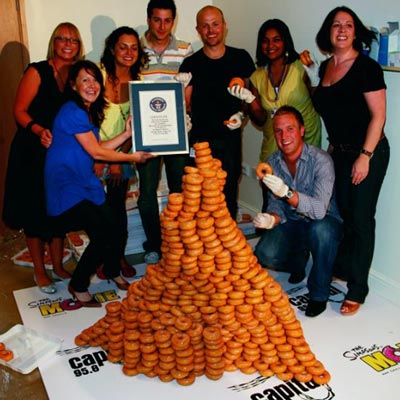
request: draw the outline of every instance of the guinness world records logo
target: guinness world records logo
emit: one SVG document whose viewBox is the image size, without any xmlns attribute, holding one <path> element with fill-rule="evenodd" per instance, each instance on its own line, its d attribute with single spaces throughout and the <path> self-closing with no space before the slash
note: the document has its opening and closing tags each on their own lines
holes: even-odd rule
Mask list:
<svg viewBox="0 0 400 400">
<path fill-rule="evenodd" d="M 151 110 L 155 112 L 162 112 L 166 109 L 167 105 L 167 102 L 161 97 L 155 97 L 150 100 L 150 104 L 149 105 Z"/>
</svg>

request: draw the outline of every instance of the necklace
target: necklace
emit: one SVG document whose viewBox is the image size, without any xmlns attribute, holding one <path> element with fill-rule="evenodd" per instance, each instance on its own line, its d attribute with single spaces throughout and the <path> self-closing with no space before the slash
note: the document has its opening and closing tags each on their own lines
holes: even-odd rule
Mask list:
<svg viewBox="0 0 400 400">
<path fill-rule="evenodd" d="M 286 78 L 289 67 L 287 64 L 285 64 L 283 72 L 278 82 L 277 81 L 277 85 L 273 85 L 272 79 L 273 81 L 273 79 L 271 71 L 266 66 L 266 71 L 268 74 L 266 93 L 267 100 L 271 103 L 275 103 L 278 102 L 279 98 L 280 91 Z M 273 118 L 278 106 L 279 105 L 275 104 L 274 105 L 271 109 L 270 114 L 271 118 Z M 275 96 L 274 98 L 271 98 L 269 94 L 269 86 L 271 85 Z"/>
<path fill-rule="evenodd" d="M 283 71 L 281 76 L 276 85 L 273 84 L 273 79 L 272 72 L 266 66 L 266 70 L 268 74 L 267 85 L 267 99 L 272 102 L 277 102 L 279 99 L 279 94 L 286 77 L 288 70 L 288 65 L 286 64 Z M 274 92 L 275 96 L 276 97 L 272 98 L 269 95 L 269 87 L 270 83 Z"/>
<path fill-rule="evenodd" d="M 124 121 L 126 121 L 128 117 L 130 112 L 130 109 L 129 106 L 126 112 L 124 112 L 122 107 L 120 103 L 119 106 L 120 113 Z"/>
</svg>

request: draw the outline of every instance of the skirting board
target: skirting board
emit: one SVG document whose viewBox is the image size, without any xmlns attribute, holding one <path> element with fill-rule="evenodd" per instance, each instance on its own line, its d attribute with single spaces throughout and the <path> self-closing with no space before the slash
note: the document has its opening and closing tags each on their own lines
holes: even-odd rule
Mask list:
<svg viewBox="0 0 400 400">
<path fill-rule="evenodd" d="M 374 268 L 371 268 L 369 276 L 369 283 L 370 289 L 384 298 L 390 301 L 400 307 L 400 283 L 382 274 Z M 239 201 L 239 204 L 244 208 L 246 208 L 252 211 L 256 214 L 261 211 L 243 201 Z"/>
<path fill-rule="evenodd" d="M 369 283 L 370 289 L 384 298 L 390 301 L 398 306 L 400 305 L 400 283 L 391 279 L 377 271 L 372 268 L 369 275 Z"/>
</svg>

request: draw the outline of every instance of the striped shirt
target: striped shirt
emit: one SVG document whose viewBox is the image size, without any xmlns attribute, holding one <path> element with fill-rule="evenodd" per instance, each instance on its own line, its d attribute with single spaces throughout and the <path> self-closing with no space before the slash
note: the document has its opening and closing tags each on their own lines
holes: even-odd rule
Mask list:
<svg viewBox="0 0 400 400">
<path fill-rule="evenodd" d="M 286 202 L 278 199 L 269 191 L 267 212 L 272 213 L 276 213 L 281 219 L 280 223 L 284 223 L 289 219 L 293 220 L 308 219 L 316 220 L 323 219 L 327 214 L 341 220 L 336 203 L 334 193 L 334 186 L 335 176 L 333 162 L 328 153 L 312 145 L 304 143 L 302 153 L 296 164 L 296 172 L 294 178 L 290 173 L 286 163 L 283 158 L 281 151 L 279 150 L 270 156 L 267 161 L 272 167 L 275 175 L 281 178 L 288 186 L 292 188 L 298 193 L 299 201 L 297 208 L 293 207 Z"/>
<path fill-rule="evenodd" d="M 178 39 L 173 35 L 171 35 L 171 40 L 167 48 L 160 54 L 154 51 L 149 45 L 144 34 L 141 38 L 141 44 L 144 50 L 147 54 L 149 58 L 148 68 L 142 69 L 140 76 L 141 80 L 150 80 L 154 81 L 161 80 L 171 80 L 179 70 L 179 68 L 184 59 L 194 52 L 190 43 Z"/>
</svg>

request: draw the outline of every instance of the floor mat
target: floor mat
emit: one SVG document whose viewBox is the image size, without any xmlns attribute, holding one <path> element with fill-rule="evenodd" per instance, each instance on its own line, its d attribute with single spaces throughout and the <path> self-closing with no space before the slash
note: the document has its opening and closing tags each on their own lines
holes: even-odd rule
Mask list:
<svg viewBox="0 0 400 400">
<path fill-rule="evenodd" d="M 369 295 L 365 304 L 355 316 L 342 317 L 338 311 L 346 290 L 344 283 L 332 282 L 331 295 L 326 311 L 315 319 L 303 316 L 308 293 L 305 281 L 295 285 L 287 284 L 288 273 L 271 271 L 271 275 L 281 284 L 290 297 L 290 301 L 303 328 L 305 337 L 316 356 L 331 374 L 329 385 L 319 386 L 313 383 L 300 383 L 295 380 L 284 382 L 275 377 L 265 378 L 258 374 L 248 375 L 238 372 L 225 372 L 221 380 L 213 381 L 203 376 L 196 379 L 194 384 L 187 387 L 181 386 L 175 382 L 163 383 L 157 378 L 150 379 L 143 375 L 132 377 L 125 376 L 120 365 L 106 361 L 106 353 L 99 347 L 79 348 L 74 343 L 75 336 L 105 315 L 105 307 L 94 309 L 80 308 L 72 301 L 65 282 L 57 283 L 57 294 L 44 296 L 36 287 L 15 291 L 14 294 L 24 326 L 53 335 L 63 340 L 61 350 L 53 357 L 38 365 L 49 397 L 53 400 L 68 400 L 72 398 L 90 399 L 109 398 L 159 398 L 161 393 L 164 400 L 178 400 L 182 399 L 203 400 L 211 395 L 213 399 L 289 400 L 300 399 L 315 400 L 336 398 L 342 400 L 395 399 L 400 377 L 400 311 L 398 307 L 373 293 Z M 125 297 L 126 293 L 119 291 L 114 284 L 94 278 L 89 289 L 104 303 Z M 138 279 L 145 273 L 145 264 L 135 265 L 139 276 L 131 280 Z"/>
</svg>

